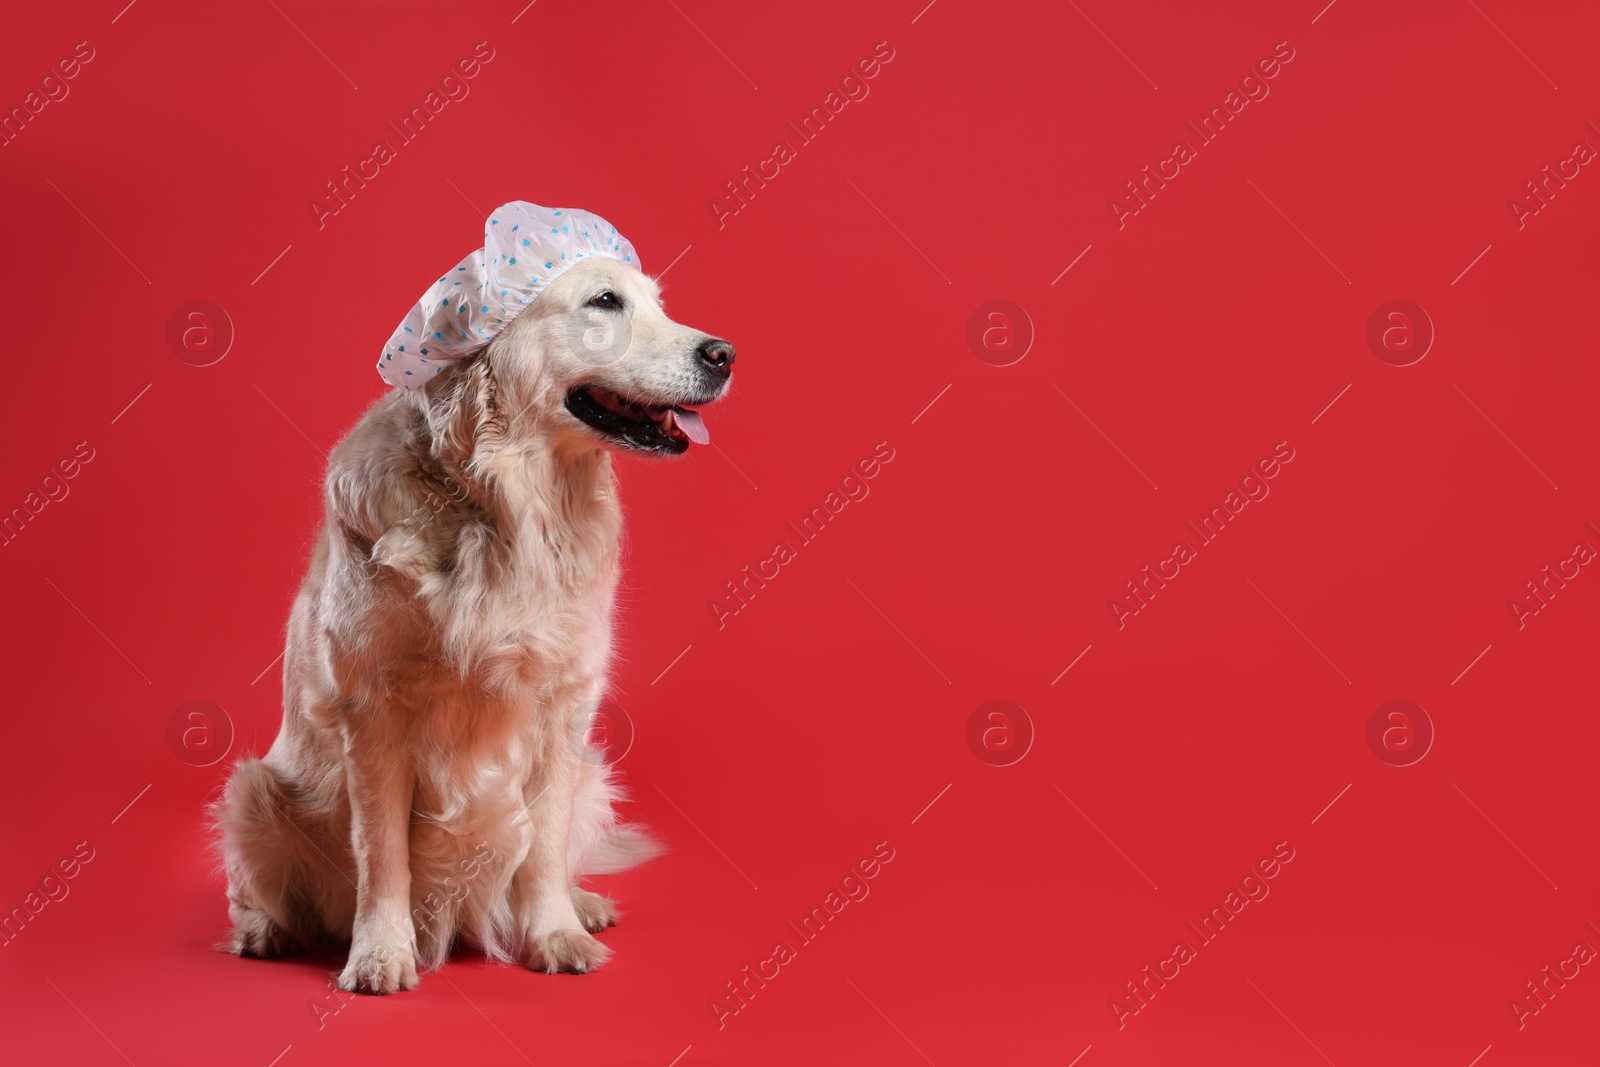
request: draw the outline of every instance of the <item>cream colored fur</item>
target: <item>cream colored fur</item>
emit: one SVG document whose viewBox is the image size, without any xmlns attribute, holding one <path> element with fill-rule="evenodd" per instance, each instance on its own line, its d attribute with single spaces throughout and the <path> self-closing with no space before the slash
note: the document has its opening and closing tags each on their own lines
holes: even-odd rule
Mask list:
<svg viewBox="0 0 1600 1067">
<path fill-rule="evenodd" d="M 283 675 L 284 719 L 267 756 L 238 763 L 215 810 L 228 885 L 233 951 L 256 957 L 349 944 L 341 988 L 382 994 L 416 986 L 418 970 L 440 966 L 458 936 L 497 959 L 517 959 L 539 970 L 585 972 L 604 962 L 609 952 L 592 934 L 616 919 L 611 902 L 577 887 L 581 875 L 621 869 L 655 854 L 649 837 L 617 821 L 612 773 L 585 737 L 605 686 L 622 522 L 608 442 L 562 406 L 568 389 L 590 382 L 651 403 L 705 404 L 727 390 L 697 362 L 696 347 L 709 338 L 666 317 L 654 282 L 627 265 L 596 257 L 572 267 L 504 329 L 483 355 L 448 369 L 420 390 L 396 390 L 376 403 L 332 453 L 326 473 L 324 526 L 290 615 Z M 632 334 L 624 348 L 594 348 L 593 330 L 619 326 Z M 613 291 L 626 310 L 601 312 L 585 305 L 601 291 Z"/>
</svg>

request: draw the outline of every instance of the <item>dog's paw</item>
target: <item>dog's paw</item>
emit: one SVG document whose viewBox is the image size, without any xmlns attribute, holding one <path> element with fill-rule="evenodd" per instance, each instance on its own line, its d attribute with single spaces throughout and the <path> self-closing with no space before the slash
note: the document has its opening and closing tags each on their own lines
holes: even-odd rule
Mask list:
<svg viewBox="0 0 1600 1067">
<path fill-rule="evenodd" d="M 542 935 L 530 937 L 530 951 L 526 966 L 549 974 L 562 973 L 586 973 L 599 967 L 609 959 L 612 952 L 582 929 L 558 930 Z"/>
<path fill-rule="evenodd" d="M 338 980 L 339 988 L 346 991 L 384 995 L 417 987 L 419 981 L 412 949 L 378 945 L 357 945 L 353 946 L 346 966 Z"/>
<path fill-rule="evenodd" d="M 571 893 L 573 905 L 585 929 L 591 933 L 595 933 L 615 924 L 620 914 L 610 899 L 574 886 Z"/>
<path fill-rule="evenodd" d="M 289 934 L 264 912 L 250 908 L 237 910 L 234 927 L 228 947 L 230 951 L 242 957 L 269 959 L 287 955 L 293 950 L 293 940 Z"/>
</svg>

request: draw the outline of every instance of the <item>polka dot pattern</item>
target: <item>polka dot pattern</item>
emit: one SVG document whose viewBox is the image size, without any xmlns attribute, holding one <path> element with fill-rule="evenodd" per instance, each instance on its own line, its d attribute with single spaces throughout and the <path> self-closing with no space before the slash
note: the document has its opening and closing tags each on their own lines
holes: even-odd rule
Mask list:
<svg viewBox="0 0 1600 1067">
<path fill-rule="evenodd" d="M 389 385 L 404 388 L 419 388 L 444 368 L 482 350 L 499 331 L 567 269 L 589 256 L 606 256 L 638 267 L 639 261 L 632 245 L 601 217 L 582 210 L 549 208 L 516 200 L 496 208 L 484 225 L 484 244 L 435 282 L 408 314 L 385 345 L 376 369 Z"/>
</svg>

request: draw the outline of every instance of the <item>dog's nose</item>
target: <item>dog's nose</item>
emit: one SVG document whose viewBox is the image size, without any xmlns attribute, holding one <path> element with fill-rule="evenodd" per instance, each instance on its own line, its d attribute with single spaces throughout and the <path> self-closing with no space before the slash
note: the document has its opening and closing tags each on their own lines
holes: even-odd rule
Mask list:
<svg viewBox="0 0 1600 1067">
<path fill-rule="evenodd" d="M 731 375 L 731 369 L 736 357 L 735 349 L 727 342 L 719 339 L 707 339 L 698 346 L 697 353 L 703 364 L 712 371 L 724 377 Z"/>
</svg>

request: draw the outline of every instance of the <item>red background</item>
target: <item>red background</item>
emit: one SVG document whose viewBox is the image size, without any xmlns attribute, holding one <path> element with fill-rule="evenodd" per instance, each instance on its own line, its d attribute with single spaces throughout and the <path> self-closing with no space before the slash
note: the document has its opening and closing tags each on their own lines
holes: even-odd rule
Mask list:
<svg viewBox="0 0 1600 1067">
<path fill-rule="evenodd" d="M 1417 1064 L 1450 1067 L 1594 1063 L 1600 975 L 1587 967 L 1519 1029 L 1508 1002 L 1582 940 L 1600 948 L 1594 654 L 1600 583 L 1586 568 L 1520 630 L 1507 602 L 1581 540 L 1600 547 L 1592 316 L 1600 178 L 1585 168 L 1520 230 L 1507 202 L 1581 139 L 1597 147 L 1596 11 L 1579 4 L 1321 2 L 1159 6 L 821 2 L 766 10 L 717 1 L 394 6 L 101 1 L 8 12 L 0 104 L 11 109 L 81 40 L 96 56 L 1 154 L 9 400 L 1 507 L 14 508 L 83 440 L 96 456 L 0 553 L 7 621 L 1 908 L 17 908 L 82 840 L 95 857 L 0 953 L 6 1063 L 631 1063 Z M 605 883 L 626 910 L 610 965 L 592 976 L 551 978 L 463 956 L 409 994 L 316 1012 L 338 960 L 243 961 L 211 950 L 227 924 L 201 821 L 226 766 L 190 767 L 167 746 L 173 709 L 200 698 L 226 709 L 238 753 L 264 751 L 277 728 L 282 627 L 318 522 L 322 455 L 384 389 L 372 367 L 382 341 L 433 276 L 473 247 L 486 209 L 513 198 L 593 209 L 616 223 L 667 282 L 670 313 L 738 344 L 736 392 L 706 415 L 717 444 L 676 463 L 621 462 L 629 528 L 616 690 L 637 734 L 619 769 L 667 856 Z M 1121 630 L 1107 602 L 1283 440 L 1296 456 L 1229 528 Z M 1296 851 L 1270 889 L 1122 1028 L 1108 1004 L 1282 840 Z M 1295 50 L 1269 88 L 1120 231 L 1107 203 L 1284 40 Z M 708 1004 L 881 841 L 896 851 L 870 889 L 722 1027 Z M 320 229 L 307 203 L 484 40 L 496 51 L 469 89 Z M 896 458 L 720 631 L 709 602 L 882 441 Z M 708 204 L 884 40 L 895 50 L 869 89 L 722 227 Z M 1422 362 L 1395 368 L 1367 347 L 1367 318 L 1392 298 L 1421 304 L 1438 334 Z M 968 316 L 992 298 L 1024 307 L 1037 336 L 1021 362 L 996 368 L 967 347 Z M 194 298 L 221 304 L 237 333 L 226 359 L 196 368 L 168 348 L 167 319 Z M 1420 763 L 1391 767 L 1367 746 L 1367 719 L 1392 698 L 1425 708 L 1437 738 Z M 1036 736 L 1020 763 L 991 767 L 967 746 L 968 717 L 993 698 L 1023 706 Z"/>
</svg>

